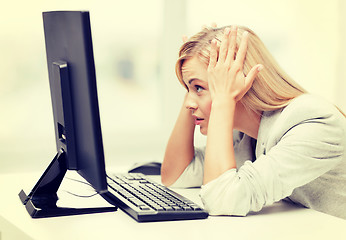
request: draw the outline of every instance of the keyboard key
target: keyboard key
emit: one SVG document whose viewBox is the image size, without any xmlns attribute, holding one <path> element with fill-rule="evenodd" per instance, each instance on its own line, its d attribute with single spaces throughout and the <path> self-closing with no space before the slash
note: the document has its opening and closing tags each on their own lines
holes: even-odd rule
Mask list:
<svg viewBox="0 0 346 240">
<path fill-rule="evenodd" d="M 147 206 L 140 206 L 139 208 L 142 210 L 151 210 L 151 208 Z"/>
<path fill-rule="evenodd" d="M 172 206 L 173 210 L 181 210 L 181 207 L 177 206 Z"/>
<path fill-rule="evenodd" d="M 135 205 L 138 206 L 146 206 L 142 201 L 136 198 L 131 198 L 130 201 L 131 202 Z"/>
</svg>

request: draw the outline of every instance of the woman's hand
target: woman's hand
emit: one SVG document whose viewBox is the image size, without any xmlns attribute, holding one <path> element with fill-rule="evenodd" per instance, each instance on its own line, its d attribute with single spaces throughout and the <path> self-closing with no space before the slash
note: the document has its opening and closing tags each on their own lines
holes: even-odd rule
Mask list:
<svg viewBox="0 0 346 240">
<path fill-rule="evenodd" d="M 204 178 L 203 183 L 205 184 L 218 177 L 228 170 L 236 168 L 236 163 L 233 145 L 233 138 L 234 120 L 236 108 L 236 104 L 246 93 L 250 89 L 255 78 L 263 65 L 256 65 L 250 71 L 247 76 L 244 75 L 243 70 L 244 61 L 246 56 L 248 39 L 249 35 L 245 32 L 243 35 L 238 51 L 236 53 L 236 46 L 237 30 L 234 26 L 232 29 L 226 28 L 224 34 L 219 51 L 216 40 L 211 41 L 210 60 L 208 67 L 208 80 L 210 95 L 211 93 L 212 104 L 208 127 L 207 143 L 205 155 L 204 168 Z"/>
<path fill-rule="evenodd" d="M 244 32 L 238 51 L 236 52 L 237 27 L 231 27 L 233 29 L 225 28 L 223 38 L 218 52 L 217 41 L 214 39 L 211 44 L 210 57 L 210 61 L 208 67 L 208 83 L 211 95 L 212 101 L 216 99 L 229 100 L 237 102 L 242 98 L 251 87 L 254 80 L 259 72 L 264 67 L 260 64 L 254 66 L 249 72 L 247 76 L 244 75 L 243 70 L 244 61 L 246 56 L 248 40 L 249 36 L 248 32 Z"/>
</svg>

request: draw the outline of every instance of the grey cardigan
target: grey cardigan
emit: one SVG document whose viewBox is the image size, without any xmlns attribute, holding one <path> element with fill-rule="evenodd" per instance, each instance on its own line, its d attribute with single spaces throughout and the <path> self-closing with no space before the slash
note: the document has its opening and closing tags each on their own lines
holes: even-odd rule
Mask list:
<svg viewBox="0 0 346 240">
<path fill-rule="evenodd" d="M 194 158 L 172 187 L 192 187 L 201 186 L 200 196 L 206 210 L 212 215 L 233 215 L 244 216 L 253 211 L 260 211 L 264 205 L 268 205 L 285 198 L 310 208 L 346 219 L 346 157 L 344 153 L 346 146 L 346 119 L 334 106 L 319 97 L 308 94 L 304 94 L 292 100 L 288 106 L 280 110 L 269 112 L 264 112 L 261 121 L 257 141 L 242 133 L 234 131 L 234 146 L 237 168 L 229 170 L 214 180 L 202 186 L 203 179 L 204 149 L 196 149 Z"/>
</svg>

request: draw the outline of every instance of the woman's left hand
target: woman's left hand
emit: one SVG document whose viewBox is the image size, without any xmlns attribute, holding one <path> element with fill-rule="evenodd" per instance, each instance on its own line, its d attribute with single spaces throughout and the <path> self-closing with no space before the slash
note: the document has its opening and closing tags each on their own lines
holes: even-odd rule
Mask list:
<svg viewBox="0 0 346 240">
<path fill-rule="evenodd" d="M 260 64 L 254 65 L 246 77 L 243 72 L 244 61 L 246 56 L 248 40 L 249 36 L 248 32 L 244 32 L 238 51 L 236 52 L 237 27 L 231 27 L 233 29 L 225 28 L 223 38 L 218 52 L 217 41 L 214 39 L 211 44 L 210 57 L 210 61 L 208 67 L 208 83 L 211 95 L 212 101 L 221 98 L 224 100 L 239 101 L 251 87 L 253 82 L 260 70 L 264 67 Z"/>
</svg>

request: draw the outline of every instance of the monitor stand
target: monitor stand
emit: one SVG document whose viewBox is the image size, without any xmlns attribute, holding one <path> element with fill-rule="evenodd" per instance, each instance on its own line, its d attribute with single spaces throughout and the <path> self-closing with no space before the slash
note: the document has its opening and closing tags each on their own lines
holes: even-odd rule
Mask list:
<svg viewBox="0 0 346 240">
<path fill-rule="evenodd" d="M 33 218 L 41 218 L 63 216 L 85 214 L 105 212 L 116 211 L 118 207 L 109 207 L 87 208 L 70 208 L 58 207 L 56 204 L 58 199 L 57 192 L 62 181 L 67 171 L 66 158 L 66 154 L 62 149 L 55 157 L 41 177 L 32 190 L 28 196 L 23 190 L 20 191 L 19 196 L 22 202 L 25 206 L 29 214 Z"/>
<path fill-rule="evenodd" d="M 32 218 L 40 218 L 61 216 L 74 215 L 103 212 L 116 211 L 117 207 L 86 208 L 63 208 L 56 205 L 58 199 L 57 192 L 64 177 L 68 169 L 68 165 L 74 167 L 76 163 L 72 162 L 72 160 L 68 161 L 66 152 L 63 147 L 60 146 L 58 152 L 46 170 L 33 188 L 28 196 L 22 189 L 19 195 L 20 199 L 25 206 L 28 212 Z M 55 72 L 55 76 L 59 82 L 60 94 L 65 94 L 69 95 L 70 91 L 69 87 L 68 70 L 67 62 L 58 61 L 53 63 L 53 67 Z M 100 194 L 107 202 L 112 203 L 112 198 L 109 194 L 109 192 L 101 193 Z M 62 96 L 61 99 L 64 111 L 68 111 L 72 111 L 69 105 L 69 101 L 64 102 Z M 59 135 L 59 140 L 63 143 L 67 141 L 64 130 Z M 68 138 L 74 138 L 72 131 L 69 131 Z M 72 114 L 69 112 L 69 114 L 64 114 L 64 118 L 68 117 L 72 118 Z M 66 144 L 63 144 L 57 145 L 62 146 Z M 60 120 L 66 122 L 65 119 Z M 71 122 L 73 120 L 67 119 Z M 73 155 L 73 152 L 69 153 Z"/>
</svg>

